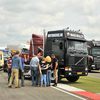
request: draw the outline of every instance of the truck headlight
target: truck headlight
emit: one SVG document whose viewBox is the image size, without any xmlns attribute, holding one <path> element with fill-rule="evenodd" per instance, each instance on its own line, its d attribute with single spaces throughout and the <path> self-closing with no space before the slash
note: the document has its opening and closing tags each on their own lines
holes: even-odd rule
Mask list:
<svg viewBox="0 0 100 100">
<path fill-rule="evenodd" d="M 92 65 L 90 66 L 95 67 L 95 65 Z"/>
<path fill-rule="evenodd" d="M 72 71 L 71 67 L 70 69 L 69 67 L 69 71 Z"/>
<path fill-rule="evenodd" d="M 86 72 L 88 69 L 86 66 L 85 68 Z"/>
<path fill-rule="evenodd" d="M 71 73 L 68 74 L 71 75 Z"/>
<path fill-rule="evenodd" d="M 86 75 L 89 73 L 85 72 Z"/>
</svg>

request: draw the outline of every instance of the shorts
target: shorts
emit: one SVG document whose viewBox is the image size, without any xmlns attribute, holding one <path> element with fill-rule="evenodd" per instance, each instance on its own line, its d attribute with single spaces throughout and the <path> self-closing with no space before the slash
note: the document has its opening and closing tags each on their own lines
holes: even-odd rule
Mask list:
<svg viewBox="0 0 100 100">
<path fill-rule="evenodd" d="M 54 73 L 54 78 L 58 78 L 58 68 L 55 73 L 55 70 Z"/>
</svg>

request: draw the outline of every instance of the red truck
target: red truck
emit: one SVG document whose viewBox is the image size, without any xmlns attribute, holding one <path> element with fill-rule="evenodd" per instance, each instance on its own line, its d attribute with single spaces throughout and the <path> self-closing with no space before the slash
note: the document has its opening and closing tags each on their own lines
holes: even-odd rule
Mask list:
<svg viewBox="0 0 100 100">
<path fill-rule="evenodd" d="M 29 75 L 28 72 L 30 68 L 30 61 L 34 55 L 35 56 L 36 56 L 41 48 L 43 48 L 43 36 L 41 35 L 32 34 L 32 39 L 30 41 L 30 45 L 29 54 L 24 52 L 22 52 L 23 58 L 25 54 L 27 58 L 27 62 L 23 64 L 25 65 L 24 66 L 25 68 L 24 67 L 25 76 L 28 75 Z M 40 49 L 39 50 L 39 48 L 40 48 Z M 41 55 L 42 57 L 42 54 Z"/>
</svg>

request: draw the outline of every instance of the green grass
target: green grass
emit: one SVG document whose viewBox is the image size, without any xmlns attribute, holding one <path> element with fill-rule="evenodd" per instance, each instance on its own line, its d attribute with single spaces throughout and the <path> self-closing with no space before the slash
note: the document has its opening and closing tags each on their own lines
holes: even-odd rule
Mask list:
<svg viewBox="0 0 100 100">
<path fill-rule="evenodd" d="M 96 93 L 100 93 L 100 79 L 90 77 L 86 76 L 81 76 L 77 82 L 73 82 L 72 84 L 72 82 L 68 82 L 66 78 L 64 78 L 60 81 L 63 83 L 68 85 L 73 86 L 77 88 L 78 88 L 91 92 Z"/>
</svg>

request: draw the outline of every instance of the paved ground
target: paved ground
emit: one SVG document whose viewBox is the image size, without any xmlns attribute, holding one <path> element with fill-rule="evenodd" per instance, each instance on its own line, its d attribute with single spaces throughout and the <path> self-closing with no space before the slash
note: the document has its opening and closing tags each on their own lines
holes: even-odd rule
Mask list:
<svg viewBox="0 0 100 100">
<path fill-rule="evenodd" d="M 100 71 L 98 70 L 92 70 L 92 71 L 88 73 L 88 75 L 89 77 L 100 78 Z"/>
<path fill-rule="evenodd" d="M 32 87 L 31 84 L 32 84 L 31 80 L 25 80 L 25 87 L 21 87 L 20 89 L 15 89 L 13 84 L 12 87 L 14 88 L 8 89 L 10 88 L 6 88 L 8 87 L 7 80 L 7 73 L 5 73 L 1 71 L 0 72 L 0 100 L 90 100 L 84 97 L 80 96 L 70 93 L 70 92 L 55 88 L 51 87 L 45 87 L 47 88 L 43 87 L 42 88 L 40 87 Z"/>
</svg>

